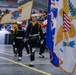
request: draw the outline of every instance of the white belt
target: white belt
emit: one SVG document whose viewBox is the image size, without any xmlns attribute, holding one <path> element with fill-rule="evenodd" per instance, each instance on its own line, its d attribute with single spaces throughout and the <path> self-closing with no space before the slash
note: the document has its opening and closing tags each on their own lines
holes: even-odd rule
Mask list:
<svg viewBox="0 0 76 75">
<path fill-rule="evenodd" d="M 34 34 L 32 35 L 28 35 L 31 36 L 39 36 L 39 34 Z"/>
<path fill-rule="evenodd" d="M 15 37 L 18 39 L 23 39 L 23 37 Z"/>
</svg>

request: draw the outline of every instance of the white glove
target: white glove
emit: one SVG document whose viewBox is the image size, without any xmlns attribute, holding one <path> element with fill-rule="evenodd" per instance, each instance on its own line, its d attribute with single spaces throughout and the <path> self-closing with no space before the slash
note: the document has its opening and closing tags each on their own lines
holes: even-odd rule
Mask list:
<svg viewBox="0 0 76 75">
<path fill-rule="evenodd" d="M 32 48 L 32 52 L 35 52 L 36 49 L 34 48 Z"/>
<path fill-rule="evenodd" d="M 41 44 L 43 44 L 44 40 L 41 40 Z"/>
<path fill-rule="evenodd" d="M 23 41 L 25 42 L 29 39 L 26 38 L 25 37 Z"/>
<path fill-rule="evenodd" d="M 17 50 L 17 48 L 14 49 Z"/>
<path fill-rule="evenodd" d="M 13 45 L 15 45 L 15 42 L 13 42 Z"/>
</svg>

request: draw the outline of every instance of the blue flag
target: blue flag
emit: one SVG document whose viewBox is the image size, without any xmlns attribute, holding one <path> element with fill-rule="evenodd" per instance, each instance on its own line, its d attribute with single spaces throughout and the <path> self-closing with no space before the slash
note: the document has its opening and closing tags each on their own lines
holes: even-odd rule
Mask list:
<svg viewBox="0 0 76 75">
<path fill-rule="evenodd" d="M 52 27 L 51 22 L 51 9 L 50 11 L 51 0 L 48 0 L 48 21 L 47 26 L 46 39 L 46 45 L 50 51 L 50 59 L 52 64 L 58 67 L 59 65 L 59 60 L 55 53 L 54 53 L 53 49 L 54 43 L 52 38 L 53 34 L 53 31 L 50 29 L 52 29 L 51 25 Z"/>
</svg>

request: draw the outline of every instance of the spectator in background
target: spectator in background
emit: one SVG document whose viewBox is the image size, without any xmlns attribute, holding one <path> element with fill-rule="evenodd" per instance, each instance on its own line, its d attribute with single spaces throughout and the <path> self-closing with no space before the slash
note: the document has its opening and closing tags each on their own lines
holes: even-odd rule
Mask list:
<svg viewBox="0 0 76 75">
<path fill-rule="evenodd" d="M 47 11 L 45 11 L 43 12 L 44 20 L 47 19 Z"/>
<path fill-rule="evenodd" d="M 41 9 L 40 11 L 38 12 L 42 14 L 43 13 Z"/>
<path fill-rule="evenodd" d="M 37 12 L 33 11 L 32 14 L 35 14 Z"/>
<path fill-rule="evenodd" d="M 9 10 L 7 8 L 5 11 L 5 14 L 8 14 L 9 12 Z"/>
</svg>

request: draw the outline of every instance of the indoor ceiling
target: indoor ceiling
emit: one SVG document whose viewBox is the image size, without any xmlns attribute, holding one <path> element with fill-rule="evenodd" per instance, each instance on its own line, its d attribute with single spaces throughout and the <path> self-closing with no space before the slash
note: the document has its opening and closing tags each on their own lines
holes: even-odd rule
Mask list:
<svg viewBox="0 0 76 75">
<path fill-rule="evenodd" d="M 11 3 L 14 8 L 15 7 L 17 7 L 31 0 L 1 0 L 0 1 L 0 4 L 2 1 L 4 4 L 1 5 L 1 3 L 0 6 L 4 6 L 6 5 L 9 6 L 7 5 Z M 42 10 L 47 9 L 47 0 L 34 0 L 33 8 L 38 10 Z M 5 1 L 5 3 L 4 2 Z M 10 2 L 10 3 L 9 3 L 9 2 Z"/>
</svg>

